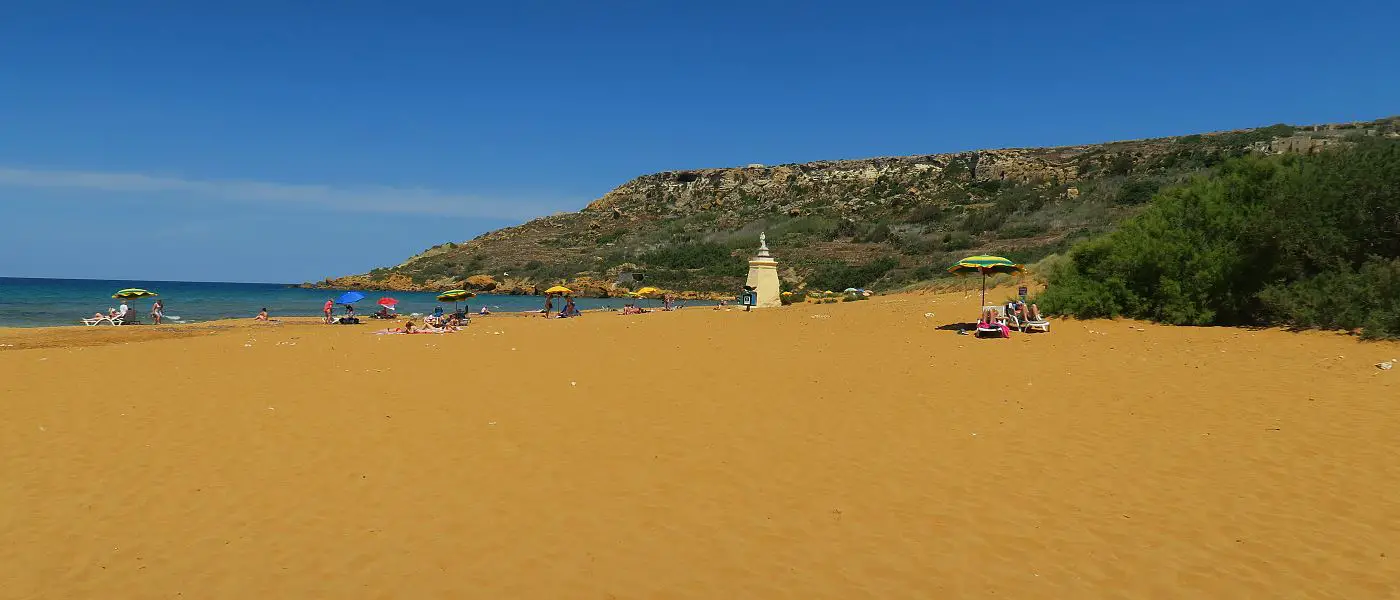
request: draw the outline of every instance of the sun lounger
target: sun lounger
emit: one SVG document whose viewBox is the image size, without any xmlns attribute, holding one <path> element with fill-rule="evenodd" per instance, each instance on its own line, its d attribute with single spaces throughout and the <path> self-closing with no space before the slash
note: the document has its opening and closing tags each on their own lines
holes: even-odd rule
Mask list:
<svg viewBox="0 0 1400 600">
<path fill-rule="evenodd" d="M 88 326 L 94 326 L 102 324 L 104 322 L 111 325 L 121 325 L 123 320 L 119 317 L 115 317 L 101 316 L 102 317 L 86 318 L 82 319 L 83 323 Z"/>
<path fill-rule="evenodd" d="M 979 317 L 976 333 L 977 337 L 981 337 L 985 335 L 990 335 L 998 337 L 1007 337 L 1009 330 L 1007 316 L 1001 306 L 983 306 L 983 314 L 991 312 L 994 318 L 993 322 L 985 322 Z"/>
<path fill-rule="evenodd" d="M 1049 321 L 1044 319 L 1039 320 L 1027 321 L 1022 324 L 1023 330 L 1036 330 L 1048 333 L 1050 325 Z"/>
</svg>

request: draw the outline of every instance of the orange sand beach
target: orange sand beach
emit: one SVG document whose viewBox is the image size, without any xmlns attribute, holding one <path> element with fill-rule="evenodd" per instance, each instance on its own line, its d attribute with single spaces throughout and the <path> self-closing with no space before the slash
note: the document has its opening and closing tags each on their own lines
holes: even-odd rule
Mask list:
<svg viewBox="0 0 1400 600">
<path fill-rule="evenodd" d="M 302 322 L 90 329 L 0 330 L 0 598 L 339 598 L 1247 598 L 1396 598 L 1400 593 L 1400 372 L 1373 366 L 1400 356 L 1397 343 L 1364 343 L 1333 333 L 1168 327 L 1125 321 L 1056 321 L 1051 333 L 978 341 L 946 329 L 977 316 L 977 298 L 960 294 L 879 296 L 871 301 L 755 311 L 700 309 L 624 317 L 597 313 L 569 321 L 489 316 L 452 335 L 376 336 L 382 325 L 331 327 Z"/>
</svg>

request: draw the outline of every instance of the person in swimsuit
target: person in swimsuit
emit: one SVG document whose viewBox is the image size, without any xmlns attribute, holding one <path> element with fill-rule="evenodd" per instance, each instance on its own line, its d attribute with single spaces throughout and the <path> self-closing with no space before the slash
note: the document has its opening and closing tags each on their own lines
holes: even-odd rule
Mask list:
<svg viewBox="0 0 1400 600">
<path fill-rule="evenodd" d="M 558 316 L 562 318 L 581 316 L 580 312 L 575 305 L 572 296 L 567 296 L 565 307 L 560 312 Z"/>
<path fill-rule="evenodd" d="M 324 305 L 323 310 L 324 318 L 326 323 L 328 324 L 332 322 L 332 315 L 333 311 L 334 303 L 332 299 L 327 299 Z"/>
<path fill-rule="evenodd" d="M 155 325 L 160 325 L 163 317 L 163 300 L 158 299 L 153 304 L 150 315 L 152 318 Z"/>
</svg>

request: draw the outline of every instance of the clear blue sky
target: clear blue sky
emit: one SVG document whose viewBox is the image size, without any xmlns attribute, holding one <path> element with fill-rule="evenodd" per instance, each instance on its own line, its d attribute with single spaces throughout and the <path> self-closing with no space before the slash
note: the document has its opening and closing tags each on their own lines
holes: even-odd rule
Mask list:
<svg viewBox="0 0 1400 600">
<path fill-rule="evenodd" d="M 665 170 L 1020 146 L 1060 145 L 1264 125 L 1372 119 L 1400 112 L 1400 36 L 1394 35 L 1400 3 L 1390 1 L 1310 2 L 820 2 L 721 1 L 393 2 L 345 1 L 139 2 L 14 2 L 0 15 L 0 276 L 267 281 L 301 281 L 388 265 L 429 246 L 561 210 L 574 210 L 636 175 Z"/>
</svg>

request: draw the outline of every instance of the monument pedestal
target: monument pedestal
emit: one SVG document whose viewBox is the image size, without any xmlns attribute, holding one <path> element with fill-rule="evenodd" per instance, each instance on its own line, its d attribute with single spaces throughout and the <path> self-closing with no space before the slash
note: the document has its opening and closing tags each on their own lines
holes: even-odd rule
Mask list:
<svg viewBox="0 0 1400 600">
<path fill-rule="evenodd" d="M 769 250 L 766 245 L 766 234 L 760 234 L 761 245 L 757 256 L 749 260 L 749 269 L 746 285 L 755 289 L 756 298 L 755 308 L 781 307 L 780 286 L 777 260 L 769 254 Z"/>
</svg>

